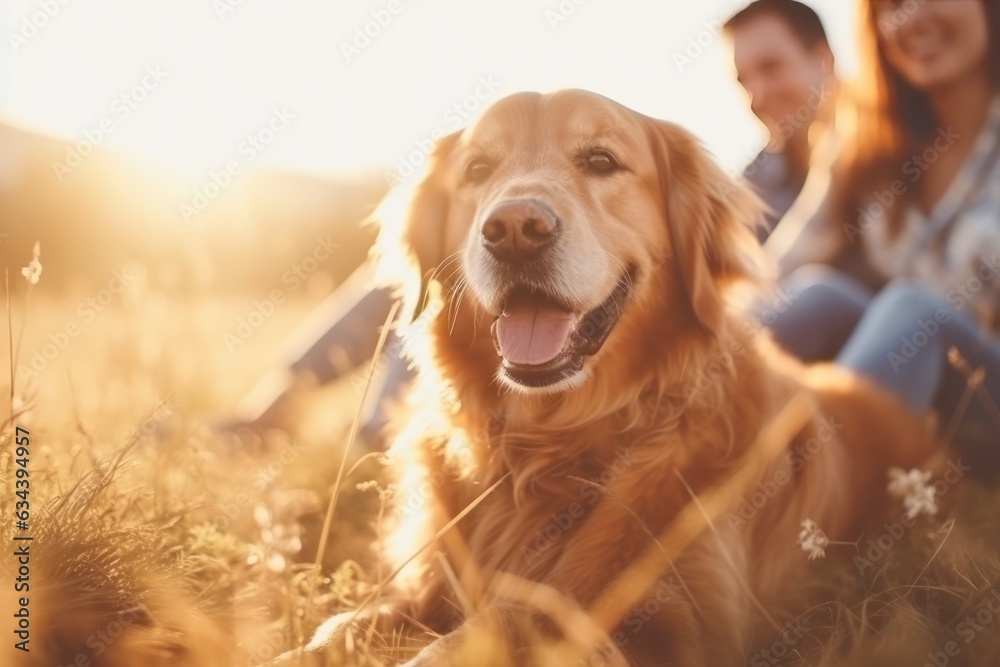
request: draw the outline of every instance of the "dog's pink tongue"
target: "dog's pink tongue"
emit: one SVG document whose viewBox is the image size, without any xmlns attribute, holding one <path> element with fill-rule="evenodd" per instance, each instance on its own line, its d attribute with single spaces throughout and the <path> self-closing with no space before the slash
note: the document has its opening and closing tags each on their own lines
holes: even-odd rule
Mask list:
<svg viewBox="0 0 1000 667">
<path fill-rule="evenodd" d="M 564 348 L 570 333 L 573 320 L 573 313 L 549 303 L 524 300 L 517 300 L 508 304 L 503 315 L 496 322 L 497 341 L 503 357 L 514 364 L 537 365 L 546 363 L 557 357 Z"/>
</svg>

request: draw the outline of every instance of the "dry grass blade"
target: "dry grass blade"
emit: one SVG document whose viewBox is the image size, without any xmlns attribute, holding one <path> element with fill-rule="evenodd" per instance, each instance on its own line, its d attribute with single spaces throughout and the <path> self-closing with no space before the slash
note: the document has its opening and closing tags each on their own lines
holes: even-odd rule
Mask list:
<svg viewBox="0 0 1000 667">
<path fill-rule="evenodd" d="M 107 491 L 116 479 L 125 462 L 126 457 L 138 442 L 138 438 L 130 438 L 124 445 L 112 454 L 106 462 L 97 461 L 77 482 L 68 492 L 54 501 L 54 506 L 43 508 L 42 513 L 49 516 L 56 516 L 65 515 L 68 511 L 70 517 L 76 517 L 81 520 L 88 511 L 93 502 Z"/>
<path fill-rule="evenodd" d="M 944 434 L 944 442 L 950 445 L 956 435 L 967 410 L 976 391 L 976 387 L 973 378 L 969 378 L 966 383 L 965 387 Z"/>
<path fill-rule="evenodd" d="M 571 647 L 566 647 L 565 664 L 579 664 L 592 653 L 595 646 L 614 646 L 606 632 L 574 602 L 551 587 L 507 573 L 499 572 L 494 575 L 491 584 L 491 591 L 495 596 L 518 602 L 534 608 L 545 614 L 560 627 L 564 637 L 569 640 Z M 627 663 L 620 652 L 616 651 L 610 655 L 602 653 L 603 660 L 600 664 L 610 667 L 627 667 Z"/>
<path fill-rule="evenodd" d="M 597 488 L 603 492 L 633 517 L 643 531 L 658 548 L 666 555 L 666 551 L 656 536 L 646 523 L 639 515 L 620 499 L 602 486 L 592 481 L 577 477 L 570 476 L 570 478 L 592 486 Z M 693 594 L 678 570 L 674 561 L 670 558 L 669 565 L 676 580 L 692 604 L 699 613 L 704 613 L 696 598 Z"/>
<path fill-rule="evenodd" d="M 370 387 L 374 376 L 376 365 L 374 361 L 371 365 L 360 401 L 353 420 L 348 440 L 343 450 L 337 474 L 323 523 L 320 539 L 314 564 L 315 569 L 310 586 L 310 599 L 315 591 L 316 580 L 319 573 L 340 491 L 345 474 L 346 463 L 357 434 Z M 378 359 L 381 354 L 391 326 L 399 306 L 398 302 L 392 306 L 386 318 L 375 350 L 373 359 Z"/>
<path fill-rule="evenodd" d="M 708 519 L 715 519 L 748 491 L 763 469 L 777 456 L 813 416 L 812 402 L 803 394 L 797 394 L 786 404 L 761 432 L 744 457 L 744 461 L 736 467 L 737 472 L 725 482 L 702 493 L 695 502 L 689 503 L 662 533 L 659 542 L 667 548 L 665 552 L 654 546 L 650 548 L 622 575 L 611 584 L 592 607 L 590 613 L 597 626 L 609 633 L 655 582 L 669 561 L 677 558 L 706 528 Z"/>
<path fill-rule="evenodd" d="M 13 405 L 15 393 L 14 370 L 16 362 L 20 359 L 20 351 L 24 337 L 33 285 L 38 282 L 38 276 L 41 271 L 41 265 L 37 263 L 40 255 L 40 244 L 36 241 L 33 251 L 33 259 L 22 272 L 28 280 L 25 294 L 24 311 L 19 332 L 17 343 L 10 359 L 11 369 L 11 414 L 13 420 Z M 7 285 L 8 327 L 9 339 L 13 345 L 9 288 L 9 273 L 5 268 L 5 273 Z M 36 267 L 39 272 L 32 277 L 29 271 Z"/>
<path fill-rule="evenodd" d="M 943 528 L 945 528 L 946 532 L 941 542 L 937 547 L 929 560 L 914 580 L 910 587 L 910 591 L 912 589 L 926 572 L 942 549 L 950 536 L 955 525 L 955 520 L 953 518 L 948 520 Z"/>
<path fill-rule="evenodd" d="M 377 583 L 376 591 L 381 591 L 389 583 L 408 565 L 422 553 L 439 540 L 472 511 L 509 477 L 511 473 L 508 472 L 472 501 L 468 505 L 414 552 L 401 563 L 385 578 Z M 359 606 L 352 618 L 352 623 L 358 616 L 375 598 L 375 594 L 370 594 Z"/>
<path fill-rule="evenodd" d="M 679 471 L 675 469 L 675 473 L 690 496 L 694 504 L 700 511 L 705 521 L 706 525 L 719 540 L 723 555 L 730 566 L 737 581 L 744 590 L 755 607 L 774 629 L 780 632 L 783 628 L 768 612 L 753 593 L 747 581 L 733 560 L 730 553 L 724 548 L 722 539 L 715 527 L 713 517 L 708 514 L 698 497 Z"/>
<path fill-rule="evenodd" d="M 438 551 L 436 555 L 439 565 L 461 607 L 465 617 L 469 617 L 474 613 L 475 609 L 472 601 L 459 580 L 444 553 Z"/>
<path fill-rule="evenodd" d="M 1000 409 L 985 386 L 986 373 L 984 368 L 973 369 L 966 359 L 957 348 L 953 347 L 948 350 L 948 360 L 951 366 L 960 372 L 966 378 L 967 387 L 971 387 L 978 394 L 981 401 L 986 407 L 995 425 L 1000 429 Z"/>
</svg>

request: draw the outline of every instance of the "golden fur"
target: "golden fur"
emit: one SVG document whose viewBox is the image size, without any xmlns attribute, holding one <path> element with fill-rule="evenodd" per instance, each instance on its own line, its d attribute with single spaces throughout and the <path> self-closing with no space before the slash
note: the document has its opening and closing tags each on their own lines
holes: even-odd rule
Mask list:
<svg viewBox="0 0 1000 667">
<path fill-rule="evenodd" d="M 389 453 L 396 471 L 398 513 L 390 553 L 401 564 L 490 486 L 499 483 L 467 516 L 406 567 L 385 596 L 383 623 L 399 622 L 398 610 L 445 636 L 416 657 L 412 664 L 446 664 L 465 623 L 491 628 L 516 648 L 535 632 L 556 636 L 558 623 L 504 597 L 490 583 L 502 572 L 545 585 L 586 611 L 692 500 L 681 479 L 696 493 L 725 484 L 760 432 L 791 397 L 804 391 L 816 413 L 760 478 L 779 481 L 764 506 L 735 521 L 735 513 L 703 533 L 639 600 L 657 599 L 656 613 L 626 618 L 610 634 L 629 665 L 722 665 L 744 660 L 761 617 L 755 599 L 781 624 L 794 617 L 804 599 L 787 584 L 808 561 L 796 542 L 800 521 L 810 518 L 833 540 L 856 540 L 867 518 L 885 503 L 886 468 L 919 466 L 935 449 L 920 423 L 894 399 L 858 378 L 832 367 L 805 368 L 776 351 L 730 304 L 727 295 L 740 284 L 760 282 L 756 244 L 748 230 L 760 215 L 757 200 L 725 176 L 690 134 L 675 125 L 645 117 L 590 92 L 564 91 L 549 95 L 522 93 L 497 102 L 474 126 L 440 140 L 399 228 L 385 227 L 383 268 L 402 269 L 400 249 L 420 279 L 420 290 L 410 289 L 407 316 L 418 321 L 410 344 L 420 372 L 414 411 Z M 522 391 L 496 379 L 499 360 L 489 333 L 497 305 L 474 245 L 484 210 L 512 196 L 544 200 L 573 230 L 566 241 L 585 272 L 553 276 L 554 287 L 578 290 L 567 298 L 585 311 L 607 298 L 620 268 L 629 267 L 630 292 L 622 314 L 600 351 L 589 357 L 574 389 Z M 577 151 L 596 143 L 616 154 L 624 170 L 596 175 L 580 168 Z M 487 151 L 496 164 L 485 182 L 469 184 L 462 173 L 475 151 Z M 345 622 L 342 617 L 324 627 L 311 646 L 318 652 Z"/>
</svg>

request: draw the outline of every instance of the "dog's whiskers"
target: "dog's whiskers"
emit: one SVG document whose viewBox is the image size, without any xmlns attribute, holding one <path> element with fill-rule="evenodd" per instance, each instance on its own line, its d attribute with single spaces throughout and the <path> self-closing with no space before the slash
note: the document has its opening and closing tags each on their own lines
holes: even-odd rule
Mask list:
<svg viewBox="0 0 1000 667">
<path fill-rule="evenodd" d="M 633 280 L 626 266 L 622 261 L 606 250 L 602 249 L 603 253 L 622 270 L 616 275 L 612 274 L 615 281 L 615 290 L 618 286 L 625 285 L 630 293 L 633 287 Z M 624 306 L 619 300 L 619 297 L 612 292 L 612 300 L 617 310 L 621 312 Z M 611 274 L 607 269 L 605 272 Z"/>
<path fill-rule="evenodd" d="M 454 252 L 448 256 L 440 263 L 431 276 L 431 280 L 442 279 L 442 275 L 445 269 L 449 267 L 452 263 L 461 258 L 462 250 Z M 451 275 L 443 277 L 443 281 L 452 276 Z"/>
<path fill-rule="evenodd" d="M 453 333 L 455 324 L 457 323 L 458 314 L 463 296 L 467 287 L 467 280 L 463 275 L 455 286 L 455 295 L 449 298 L 448 311 L 448 331 L 449 337 Z"/>
</svg>

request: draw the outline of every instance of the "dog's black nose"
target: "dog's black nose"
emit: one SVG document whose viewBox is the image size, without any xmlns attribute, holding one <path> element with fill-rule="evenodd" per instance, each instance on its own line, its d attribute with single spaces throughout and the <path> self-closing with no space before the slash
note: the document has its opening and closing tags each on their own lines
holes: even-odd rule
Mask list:
<svg viewBox="0 0 1000 667">
<path fill-rule="evenodd" d="M 559 220 L 547 206 L 537 200 L 529 199 L 519 199 L 502 202 L 493 208 L 482 227 L 482 240 L 485 247 L 498 259 L 513 263 L 531 260 L 552 244 L 559 230 Z"/>
</svg>

